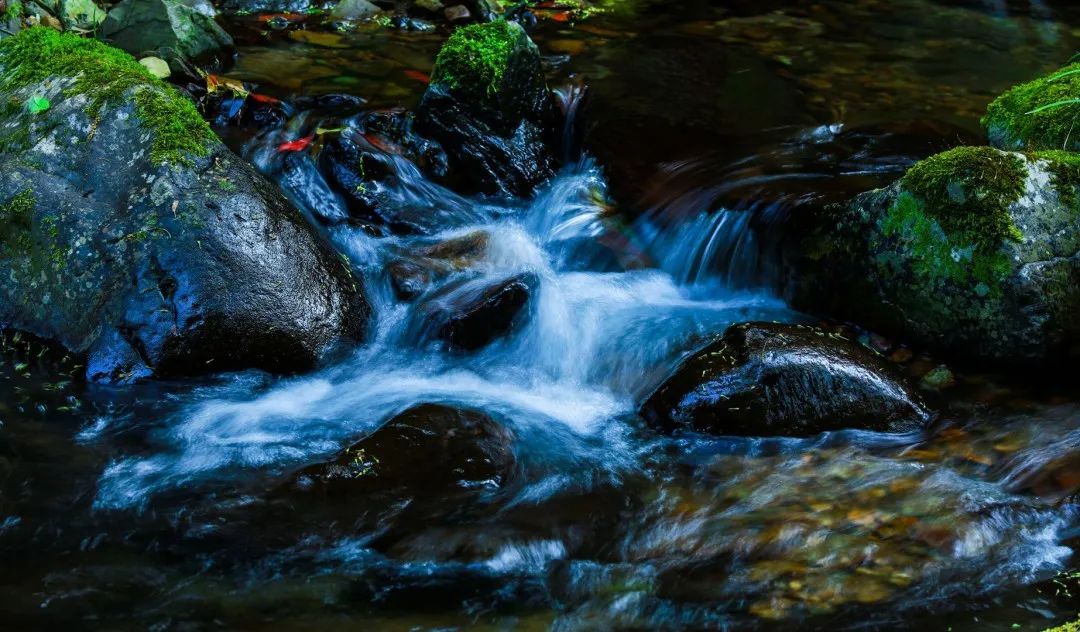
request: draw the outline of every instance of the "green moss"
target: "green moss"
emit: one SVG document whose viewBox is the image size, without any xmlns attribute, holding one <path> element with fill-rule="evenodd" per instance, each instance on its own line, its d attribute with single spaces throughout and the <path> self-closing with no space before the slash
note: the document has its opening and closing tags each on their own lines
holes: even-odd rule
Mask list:
<svg viewBox="0 0 1080 632">
<path fill-rule="evenodd" d="M 21 0 L 8 0 L 7 7 L 3 15 L 3 20 L 8 21 L 15 20 L 20 18 L 23 12 L 23 5 Z"/>
<path fill-rule="evenodd" d="M 7 250 L 23 253 L 29 250 L 31 246 L 31 238 L 33 211 L 36 199 L 32 190 L 27 189 L 0 206 L 0 244 Z"/>
<path fill-rule="evenodd" d="M 442 84 L 453 90 L 462 90 L 480 97 L 491 96 L 499 90 L 517 39 L 520 35 L 520 27 L 501 20 L 458 28 L 443 46 L 437 56 L 432 78 L 433 83 Z"/>
<path fill-rule="evenodd" d="M 90 101 L 87 112 L 95 119 L 99 118 L 103 107 L 121 104 L 129 96 L 133 99 L 136 114 L 146 128 L 154 132 L 150 158 L 157 163 L 190 163 L 191 156 L 207 156 L 214 134 L 192 104 L 172 87 L 158 79 L 128 54 L 97 41 L 60 33 L 44 27 L 35 27 L 22 31 L 13 37 L 0 41 L 0 65 L 4 66 L 0 88 L 11 90 L 42 82 L 54 76 L 74 76 L 74 83 L 66 92 L 67 96 L 86 95 Z"/>
<path fill-rule="evenodd" d="M 1007 209 L 1019 199 L 1024 190 L 1027 173 L 1023 160 L 1019 156 L 1002 152 L 986 147 L 959 147 L 920 161 L 909 170 L 902 180 L 903 187 L 924 202 L 927 213 L 948 233 L 966 233 L 979 244 L 996 245 L 1006 239 L 1019 240 L 1021 236 Z"/>
<path fill-rule="evenodd" d="M 1059 149 L 1080 146 L 1080 102 L 1071 103 L 1067 101 L 1080 97 L 1080 62 L 1066 66 L 1057 72 L 1024 84 L 1015 86 L 994 100 L 988 107 L 981 124 L 989 130 L 992 141 L 1002 146 L 1018 149 L 1024 148 L 1032 150 Z"/>
<path fill-rule="evenodd" d="M 916 284 L 925 287 L 938 287 L 947 282 L 960 287 L 971 287 L 978 296 L 994 296 L 1000 292 L 1000 283 L 1011 270 L 1010 260 L 1002 247 L 1006 242 L 1020 240 L 1021 236 L 1009 213 L 1009 208 L 1023 193 L 1027 172 L 1021 157 L 987 148 L 961 147 L 929 158 L 913 166 L 902 180 L 903 190 L 885 215 L 881 226 L 884 236 L 904 243 L 904 249 L 913 255 L 911 265 Z M 878 264 L 883 266 L 898 265 L 889 249 L 879 244 Z"/>
<path fill-rule="evenodd" d="M 1058 195 L 1060 202 L 1064 205 L 1080 212 L 1080 199 L 1077 194 L 1077 187 L 1080 183 L 1080 154 L 1059 150 L 1049 150 L 1030 154 L 1031 159 L 1045 161 L 1047 169 L 1051 176 L 1051 183 Z"/>
</svg>

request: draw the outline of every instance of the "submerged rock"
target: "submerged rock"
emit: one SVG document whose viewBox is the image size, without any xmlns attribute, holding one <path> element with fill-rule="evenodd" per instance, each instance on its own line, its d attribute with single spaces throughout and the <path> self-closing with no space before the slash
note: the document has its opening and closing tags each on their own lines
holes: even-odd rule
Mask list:
<svg viewBox="0 0 1080 632">
<path fill-rule="evenodd" d="M 344 452 L 332 463 L 316 465 L 305 469 L 298 478 L 299 485 L 329 495 L 356 493 L 403 488 L 415 493 L 438 492 L 450 489 L 500 485 L 512 475 L 515 463 L 513 433 L 483 413 L 436 404 L 423 404 L 409 409 L 393 418 L 376 431 Z"/>
<path fill-rule="evenodd" d="M 916 393 L 904 381 L 896 369 L 877 356 L 850 340 L 807 326 L 751 323 L 730 327 L 721 338 L 686 360 L 643 405 L 642 414 L 651 424 L 667 432 L 681 428 L 721 435 L 770 436 L 810 436 L 823 432 L 850 428 L 883 431 L 909 431 L 921 428 L 930 417 Z"/>
<path fill-rule="evenodd" d="M 1076 186 L 1080 181 L 1080 156 L 1060 151 L 1021 155 L 983 147 L 961 147 L 929 158 L 912 167 L 903 179 L 889 187 L 863 194 L 846 204 L 830 207 L 810 219 L 812 226 L 799 233 L 797 250 L 800 254 L 790 286 L 791 297 L 796 306 L 856 320 L 873 329 L 971 360 L 1029 364 L 1076 355 L 1080 348 L 1080 214 Z"/>
<path fill-rule="evenodd" d="M 362 338 L 369 309 L 358 278 L 274 187 L 224 147 L 189 102 L 126 54 L 91 40 L 36 27 L 0 43 L 0 163 L 0 261 L 5 272 L 0 281 L 0 325 L 24 330 L 58 341 L 77 353 L 89 352 L 88 377 L 99 382 L 124 382 L 147 376 L 186 375 L 249 367 L 285 372 L 307 369 L 333 344 Z"/>
<path fill-rule="evenodd" d="M 474 265 L 486 255 L 490 234 L 485 231 L 474 231 L 467 234 L 418 248 L 410 252 L 403 253 L 388 262 L 385 268 L 396 296 L 403 300 L 410 300 L 419 296 L 431 288 L 432 284 L 446 278 L 453 273 L 463 271 Z"/>
<path fill-rule="evenodd" d="M 528 272 L 501 279 L 482 278 L 450 282 L 429 295 L 417 306 L 413 328 L 420 339 L 441 341 L 449 351 L 475 351 L 510 333 L 522 322 L 526 307 L 538 284 L 537 276 Z"/>
<path fill-rule="evenodd" d="M 234 46 L 233 40 L 216 22 L 213 17 L 204 14 L 188 0 L 124 0 L 111 9 L 101 26 L 100 37 L 113 45 L 134 55 L 153 54 L 170 61 L 179 59 L 200 60 L 212 58 L 223 61 L 231 56 Z"/>
<path fill-rule="evenodd" d="M 524 196 L 552 175 L 555 163 L 550 143 L 553 111 L 541 66 L 539 51 L 520 25 L 512 22 L 497 21 L 458 28 L 442 48 L 437 58 L 431 81 L 416 114 L 417 130 L 441 144 L 448 154 L 451 177 L 464 188 L 486 193 Z"/>
</svg>

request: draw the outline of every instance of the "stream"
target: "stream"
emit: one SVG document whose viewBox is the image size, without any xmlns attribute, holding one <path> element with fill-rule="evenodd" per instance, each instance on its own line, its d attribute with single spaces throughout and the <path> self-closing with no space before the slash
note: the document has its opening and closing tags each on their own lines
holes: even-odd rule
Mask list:
<svg viewBox="0 0 1080 632">
<path fill-rule="evenodd" d="M 335 224 L 326 234 L 363 278 L 373 310 L 369 340 L 306 375 L 275 377 L 256 370 L 118 388 L 84 384 L 73 359 L 28 337 L 4 336 L 0 349 L 0 628 L 371 630 L 840 629 L 1039 630 L 1075 619 L 1080 605 L 1074 550 L 1080 542 L 1080 508 L 1067 494 L 1080 483 L 1080 392 L 1074 384 L 1020 384 L 958 368 L 956 386 L 930 396 L 940 414 L 926 434 L 839 431 L 805 439 L 657 435 L 637 414 L 642 402 L 686 357 L 732 324 L 750 321 L 819 322 L 788 307 L 775 289 L 785 273 L 771 230 L 801 210 L 891 182 L 922 156 L 980 138 L 978 119 L 990 99 L 1010 85 L 1058 65 L 1080 50 L 1080 6 L 1046 0 L 853 0 L 726 2 L 638 2 L 573 26 L 542 18 L 531 33 L 544 55 L 549 84 L 566 97 L 569 155 L 557 175 L 530 199 L 467 198 L 442 187 L 391 147 L 383 156 L 394 176 L 380 194 L 408 211 L 414 234 L 386 234 L 358 221 Z M 280 127 L 217 124 L 226 142 L 279 186 L 312 221 L 347 213 L 308 153 L 281 153 L 280 145 L 320 130 L 363 130 L 371 114 L 416 106 L 444 33 L 389 29 L 342 33 L 290 28 L 273 31 L 253 15 L 228 22 L 241 47 L 229 75 L 288 105 Z M 330 459 L 412 406 L 431 402 L 485 412 L 513 435 L 513 476 L 464 490 L 327 499 L 304 493 L 297 472 Z M 511 334 L 471 354 L 450 351 L 423 338 L 423 303 L 400 300 L 384 270 L 397 256 L 461 238 L 487 246 L 437 284 L 528 276 L 534 288 L 525 319 Z M 915 375 L 942 362 L 917 350 L 904 367 Z"/>
</svg>

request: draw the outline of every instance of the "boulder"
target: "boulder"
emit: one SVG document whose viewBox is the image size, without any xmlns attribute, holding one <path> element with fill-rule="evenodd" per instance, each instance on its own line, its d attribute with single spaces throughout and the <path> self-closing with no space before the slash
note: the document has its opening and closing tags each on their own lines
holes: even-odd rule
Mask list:
<svg viewBox="0 0 1080 632">
<path fill-rule="evenodd" d="M 216 22 L 212 16 L 208 16 L 189 0 L 124 0 L 111 9 L 101 26 L 99 36 L 111 44 L 134 55 L 152 54 L 172 62 L 181 60 L 224 61 L 231 58 L 234 47 L 233 40 Z"/>
<path fill-rule="evenodd" d="M 412 326 L 416 338 L 422 341 L 438 340 L 448 351 L 475 351 L 512 332 L 523 320 L 528 303 L 538 284 L 538 278 L 533 273 L 523 273 L 500 279 L 485 277 L 452 281 L 428 295 L 417 305 Z"/>
<path fill-rule="evenodd" d="M 436 404 L 422 404 L 402 412 L 370 435 L 340 454 L 333 462 L 312 466 L 303 470 L 297 478 L 299 486 L 332 496 L 403 488 L 414 493 L 438 493 L 446 490 L 500 485 L 512 476 L 515 463 L 513 433 L 483 413 Z"/>
<path fill-rule="evenodd" d="M 448 154 L 451 179 L 463 190 L 524 197 L 552 175 L 555 165 L 552 149 L 553 129 L 553 109 L 541 67 L 539 51 L 520 25 L 504 20 L 458 28 L 439 52 L 430 84 L 422 99 L 416 114 L 417 131 L 439 143 Z"/>
<path fill-rule="evenodd" d="M 983 147 L 961 147 L 936 155 L 913 166 L 901 180 L 884 189 L 872 191 L 803 219 L 811 225 L 793 230 L 797 243 L 787 250 L 798 253 L 789 290 L 791 301 L 798 307 L 858 321 L 869 328 L 968 360 L 1014 366 L 1035 365 L 1078 354 L 1080 347 L 1080 215 L 1076 186 L 1080 181 L 1080 155 L 1059 151 L 1019 154 Z"/>
<path fill-rule="evenodd" d="M 646 401 L 640 413 L 655 427 L 668 432 L 682 428 L 718 435 L 762 436 L 812 436 L 822 432 L 849 429 L 902 432 L 922 429 L 930 416 L 917 394 L 907 385 L 895 367 L 858 344 L 837 335 L 807 326 L 761 323 L 749 323 L 730 327 L 722 337 L 687 359 Z"/>
<path fill-rule="evenodd" d="M 361 285 L 348 266 L 270 183 L 225 148 L 187 100 L 124 53 L 95 41 L 34 27 L 0 43 L 0 203 L 0 261 L 5 272 L 0 279 L 0 324 L 57 341 L 76 353 L 89 353 L 88 378 L 103 382 L 125 382 L 142 377 L 184 375 L 253 367 L 281 373 L 310 368 L 329 347 L 363 337 L 369 310 Z"/>
<path fill-rule="evenodd" d="M 330 10 L 330 17 L 335 20 L 352 21 L 369 19 L 381 13 L 381 9 L 367 0 L 341 0 Z"/>
</svg>

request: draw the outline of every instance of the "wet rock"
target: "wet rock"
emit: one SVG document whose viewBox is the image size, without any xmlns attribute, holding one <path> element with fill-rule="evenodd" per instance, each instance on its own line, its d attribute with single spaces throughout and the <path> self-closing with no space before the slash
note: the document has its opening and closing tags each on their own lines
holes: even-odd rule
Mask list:
<svg viewBox="0 0 1080 632">
<path fill-rule="evenodd" d="M 486 255 L 490 235 L 485 231 L 475 231 L 464 235 L 419 248 L 407 253 L 403 253 L 388 263 L 385 269 L 390 279 L 392 287 L 399 299 L 410 300 L 424 293 L 436 282 L 446 278 L 453 273 L 462 271 L 472 266 Z"/>
<path fill-rule="evenodd" d="M 483 413 L 436 404 L 424 404 L 409 409 L 393 418 L 376 431 L 344 452 L 334 462 L 306 468 L 297 478 L 298 484 L 317 493 L 335 495 L 404 488 L 413 493 L 438 493 L 446 490 L 500 485 L 512 475 L 515 463 L 514 434 L 502 425 Z"/>
<path fill-rule="evenodd" d="M 751 323 L 730 327 L 720 339 L 693 355 L 645 402 L 641 414 L 654 426 L 668 432 L 681 428 L 721 435 L 770 436 L 810 436 L 823 432 L 850 428 L 883 431 L 909 431 L 921 428 L 930 417 L 916 393 L 904 381 L 895 368 L 882 359 L 850 340 L 807 326 Z"/>
<path fill-rule="evenodd" d="M 856 321 L 872 329 L 966 360 L 1013 366 L 1034 366 L 1080 354 L 1080 233 L 1076 229 L 1077 184 L 1080 180 L 1080 156 L 1064 152 L 1045 152 L 1022 155 L 981 147 L 962 147 L 933 156 L 913 166 L 899 182 L 802 218 L 810 224 L 793 228 L 796 243 L 785 250 L 799 253 L 793 264 L 788 295 L 798 307 Z"/>
<path fill-rule="evenodd" d="M 512 332 L 523 320 L 530 299 L 538 285 L 538 278 L 529 272 L 502 279 L 483 278 L 451 282 L 427 296 L 416 308 L 413 328 L 419 340 L 439 340 L 449 351 L 475 351 Z"/>
<path fill-rule="evenodd" d="M 111 9 L 101 26 L 100 37 L 111 44 L 134 55 L 152 53 L 171 62 L 187 60 L 216 60 L 220 62 L 231 58 L 234 44 L 231 38 L 214 20 L 182 0 L 124 0 Z"/>
<path fill-rule="evenodd" d="M 328 182 L 346 201 L 350 214 L 356 218 L 385 224 L 399 234 L 431 233 L 439 220 L 430 209 L 414 209 L 393 193 L 405 184 L 404 180 L 417 177 L 414 169 L 419 168 L 437 177 L 446 174 L 446 155 L 438 145 L 414 134 L 410 118 L 402 112 L 373 112 L 363 116 L 358 120 L 359 127 L 348 127 L 337 136 L 328 139 L 319 157 L 319 168 Z"/>
<path fill-rule="evenodd" d="M 49 110 L 33 115 L 26 107 L 6 108 L 0 118 L 0 169 L 6 175 L 0 182 L 0 261 L 6 272 L 0 280 L 0 323 L 57 341 L 76 353 L 89 352 L 90 379 L 119 383 L 147 376 L 189 375 L 244 367 L 287 373 L 311 367 L 327 348 L 363 337 L 369 308 L 357 277 L 272 185 L 224 147 L 189 102 L 124 53 L 96 42 L 37 28 L 0 42 L 1 98 L 4 103 L 24 103 L 33 95 L 50 100 Z M 100 98 L 99 111 L 87 111 Z"/>
<path fill-rule="evenodd" d="M 463 190 L 515 196 L 528 195 L 539 184 L 552 175 L 555 163 L 552 151 L 553 111 L 541 66 L 539 50 L 520 26 L 513 22 L 498 21 L 460 28 L 451 36 L 438 55 L 430 84 L 416 113 L 417 131 L 441 144 L 448 154 L 451 180 Z"/>
<path fill-rule="evenodd" d="M 451 22 L 464 22 L 470 20 L 472 16 L 468 8 L 463 5 L 455 5 L 445 9 L 444 14 L 447 20 Z"/>
</svg>

